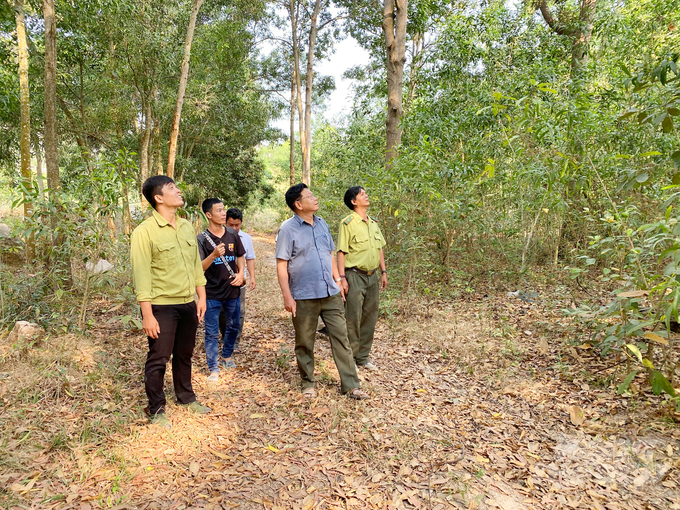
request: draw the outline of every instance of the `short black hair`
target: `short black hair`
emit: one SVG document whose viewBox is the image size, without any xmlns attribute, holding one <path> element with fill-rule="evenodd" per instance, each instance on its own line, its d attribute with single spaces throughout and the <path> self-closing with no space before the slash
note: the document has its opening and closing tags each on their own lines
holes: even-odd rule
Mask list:
<svg viewBox="0 0 680 510">
<path fill-rule="evenodd" d="M 205 199 L 202 203 L 202 209 L 205 215 L 206 214 L 211 212 L 214 205 L 219 203 L 223 203 L 220 199 L 216 198 L 207 198 L 209 199 Z"/>
<path fill-rule="evenodd" d="M 243 221 L 243 214 L 241 210 L 237 208 L 231 208 L 227 210 L 226 215 L 227 219 L 232 218 L 230 219 L 239 220 Z"/>
<path fill-rule="evenodd" d="M 354 210 L 354 205 L 351 200 L 355 200 L 357 196 L 364 188 L 360 186 L 353 186 L 348 189 L 345 193 L 344 198 L 344 203 L 350 210 Z"/>
<path fill-rule="evenodd" d="M 174 183 L 173 179 L 165 175 L 156 175 L 150 177 L 143 183 L 142 190 L 143 195 L 154 209 L 156 209 L 157 205 L 155 198 L 156 195 L 163 195 L 162 188 L 168 184 Z"/>
<path fill-rule="evenodd" d="M 293 212 L 297 212 L 294 203 L 300 199 L 302 191 L 309 187 L 303 183 L 299 183 L 292 186 L 286 191 L 285 196 L 285 200 L 288 206 Z"/>
</svg>

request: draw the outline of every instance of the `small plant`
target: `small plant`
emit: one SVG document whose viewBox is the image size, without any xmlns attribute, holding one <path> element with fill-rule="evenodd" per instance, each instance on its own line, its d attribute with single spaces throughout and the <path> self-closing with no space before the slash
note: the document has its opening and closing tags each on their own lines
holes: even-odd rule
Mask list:
<svg viewBox="0 0 680 510">
<path fill-rule="evenodd" d="M 281 370 L 285 370 L 288 366 L 290 354 L 290 349 L 282 343 L 277 353 L 277 357 L 275 359 L 275 364 L 277 368 Z"/>
</svg>

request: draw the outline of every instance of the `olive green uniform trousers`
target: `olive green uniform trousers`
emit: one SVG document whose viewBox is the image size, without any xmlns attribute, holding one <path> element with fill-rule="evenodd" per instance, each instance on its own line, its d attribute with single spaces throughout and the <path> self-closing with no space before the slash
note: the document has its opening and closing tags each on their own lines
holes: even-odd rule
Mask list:
<svg viewBox="0 0 680 510">
<path fill-rule="evenodd" d="M 333 357 L 341 379 L 341 392 L 346 393 L 356 388 L 360 388 L 360 384 L 352 357 L 352 352 L 348 339 L 342 298 L 339 293 L 330 297 L 318 299 L 296 300 L 296 313 L 293 319 L 295 331 L 295 352 L 303 389 L 316 386 L 316 380 L 314 376 L 314 348 L 318 318 L 320 315 L 326 326 L 330 340 Z"/>
<path fill-rule="evenodd" d="M 345 314 L 347 325 L 348 336 L 356 365 L 362 366 L 369 362 L 369 355 L 373 344 L 375 328 L 379 313 L 379 270 L 369 276 L 350 270 L 346 270 L 346 278 L 349 288 L 345 304 Z"/>
</svg>

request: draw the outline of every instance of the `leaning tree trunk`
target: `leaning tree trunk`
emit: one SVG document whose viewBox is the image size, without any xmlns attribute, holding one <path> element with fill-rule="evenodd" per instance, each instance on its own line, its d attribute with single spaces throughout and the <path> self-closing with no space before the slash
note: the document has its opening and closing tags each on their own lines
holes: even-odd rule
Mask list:
<svg viewBox="0 0 680 510">
<path fill-rule="evenodd" d="M 54 5 L 54 0 L 43 0 L 43 11 L 45 31 L 45 67 L 44 90 L 44 138 L 45 158 L 47 181 L 50 197 L 54 199 L 55 192 L 60 189 L 60 182 L 57 143 L 56 98 L 56 73 L 57 51 L 56 29 Z M 56 227 L 56 216 L 52 215 L 52 226 Z"/>
<path fill-rule="evenodd" d="M 24 12 L 24 0 L 15 0 L 15 15 L 17 30 L 18 58 L 19 68 L 20 96 L 20 117 L 21 127 L 20 154 L 22 183 L 24 187 L 24 218 L 30 218 L 33 214 L 33 205 L 31 197 L 32 191 L 31 159 L 30 142 L 30 100 L 28 74 L 28 52 Z M 26 245 L 26 255 L 28 260 L 33 260 L 35 252 L 35 245 L 34 236 L 30 235 Z"/>
<path fill-rule="evenodd" d="M 166 172 L 167 176 L 172 178 L 174 174 L 175 161 L 181 114 L 188 77 L 191 48 L 198 11 L 205 0 L 194 0 L 194 2 L 188 27 L 185 42 L 184 57 L 182 63 L 180 80 L 178 94 L 171 132 L 167 168 Z"/>
<path fill-rule="evenodd" d="M 308 46 L 307 51 L 307 61 L 305 91 L 305 104 L 304 123 L 305 139 L 303 149 L 303 157 L 302 182 L 309 186 L 311 185 L 311 124 L 312 100 L 313 74 L 314 76 L 313 64 L 317 32 L 317 22 L 321 7 L 321 0 L 316 0 L 313 13 L 310 22 L 310 29 Z"/>
<path fill-rule="evenodd" d="M 290 114 L 290 137 L 289 135 L 290 143 L 290 184 L 291 186 L 295 184 L 295 114 L 296 85 L 295 74 L 293 71 L 291 82 Z"/>
<path fill-rule="evenodd" d="M 403 75 L 405 59 L 406 31 L 408 0 L 384 0 L 384 7 L 383 30 L 385 37 L 388 96 L 386 127 L 386 161 L 385 168 L 390 169 L 398 155 L 398 147 L 401 143 L 402 130 L 399 125 L 403 111 Z"/>
</svg>

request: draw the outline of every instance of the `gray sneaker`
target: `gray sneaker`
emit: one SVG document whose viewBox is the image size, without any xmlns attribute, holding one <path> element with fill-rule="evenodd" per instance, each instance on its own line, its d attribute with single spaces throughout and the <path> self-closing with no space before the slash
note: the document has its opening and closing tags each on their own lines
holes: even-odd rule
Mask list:
<svg viewBox="0 0 680 510">
<path fill-rule="evenodd" d="M 172 424 L 166 415 L 164 411 L 162 411 L 150 416 L 149 420 L 151 424 L 156 426 L 160 428 L 164 428 L 168 430 L 172 428 Z"/>
<path fill-rule="evenodd" d="M 221 359 L 219 364 L 221 368 L 228 370 L 228 369 L 237 368 L 237 365 L 231 360 L 226 361 Z"/>
<path fill-rule="evenodd" d="M 207 378 L 207 382 L 211 383 L 215 383 L 218 382 L 219 378 L 219 372 L 211 372 L 209 376 Z"/>
<path fill-rule="evenodd" d="M 195 401 L 191 403 L 187 405 L 186 404 L 187 409 L 197 414 L 207 414 L 213 411 L 212 410 L 212 409 L 206 406 L 202 405 L 196 401 Z"/>
</svg>

